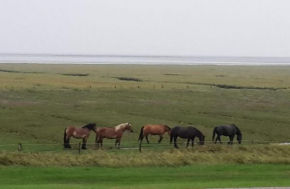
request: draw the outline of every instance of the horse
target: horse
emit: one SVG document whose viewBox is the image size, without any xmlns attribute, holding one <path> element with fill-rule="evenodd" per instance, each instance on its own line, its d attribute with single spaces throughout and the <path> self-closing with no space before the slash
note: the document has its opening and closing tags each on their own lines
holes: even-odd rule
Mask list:
<svg viewBox="0 0 290 189">
<path fill-rule="evenodd" d="M 139 137 L 139 141 L 141 144 L 144 137 L 145 137 L 147 141 L 148 145 L 149 143 L 148 136 L 149 134 L 154 135 L 159 135 L 159 138 L 158 143 L 160 143 L 161 142 L 163 138 L 163 134 L 167 131 L 170 137 L 170 133 L 171 129 L 169 126 L 165 125 L 146 125 L 142 127 L 140 133 Z"/>
<path fill-rule="evenodd" d="M 225 136 L 229 136 L 230 142 L 229 140 L 228 144 L 232 145 L 233 143 L 234 136 L 237 135 L 237 140 L 239 144 L 241 144 L 242 136 L 242 134 L 240 130 L 235 124 L 230 124 L 232 125 L 226 125 L 216 126 L 213 131 L 213 134 L 212 141 L 216 140 L 215 141 L 215 145 L 219 139 L 221 145 L 222 143 L 220 137 L 221 135 Z M 215 138 L 215 134 L 217 134 L 217 136 L 215 140 Z"/>
<path fill-rule="evenodd" d="M 118 148 L 120 149 L 120 142 L 124 131 L 128 130 L 132 132 L 133 132 L 132 128 L 130 123 L 129 122 L 127 123 L 123 123 L 114 127 L 105 127 L 99 128 L 97 129 L 96 142 L 97 146 L 101 145 L 102 148 L 103 139 L 105 138 L 110 139 L 116 139 L 115 144 L 116 148 Z M 118 144 L 118 147 L 117 146 Z"/>
<path fill-rule="evenodd" d="M 187 139 L 187 148 L 191 139 L 191 144 L 193 148 L 194 144 L 194 140 L 196 136 L 197 137 L 199 138 L 199 145 L 204 145 L 205 136 L 204 136 L 202 132 L 195 128 L 196 127 L 190 126 L 185 127 L 179 126 L 175 126 L 177 127 L 172 128 L 171 132 L 170 143 L 171 145 L 173 138 L 174 140 L 174 147 L 177 148 L 178 148 L 177 143 L 177 141 L 176 143 L 178 137 Z"/>
<path fill-rule="evenodd" d="M 68 126 L 70 127 L 65 128 L 64 133 L 64 148 L 66 149 L 71 148 L 70 142 L 70 138 L 73 137 L 77 139 L 83 139 L 82 149 L 86 149 L 86 144 L 88 137 L 89 139 L 90 131 L 92 131 L 93 130 L 96 134 L 97 126 L 95 123 L 90 123 L 80 128 L 77 128 L 73 126 Z"/>
</svg>

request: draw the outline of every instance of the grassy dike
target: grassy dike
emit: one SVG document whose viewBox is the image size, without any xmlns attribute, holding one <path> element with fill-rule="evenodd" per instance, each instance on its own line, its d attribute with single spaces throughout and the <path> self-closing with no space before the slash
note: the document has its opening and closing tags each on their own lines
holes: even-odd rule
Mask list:
<svg viewBox="0 0 290 189">
<path fill-rule="evenodd" d="M 91 150 L 79 155 L 75 152 L 51 152 L 43 153 L 32 152 L 28 153 L 8 152 L 4 152 L 0 153 L 0 165 L 7 166 L 32 166 L 43 167 L 56 166 L 60 167 L 81 166 L 108 167 L 114 167 L 118 168 L 123 167 L 152 167 L 157 166 L 172 167 L 201 164 L 210 164 L 214 165 L 219 164 L 290 164 L 290 146 L 272 145 L 235 146 L 207 145 L 209 146 L 196 147 L 192 149 L 175 150 L 177 149 L 155 151 L 157 150 L 139 152 L 137 151 L 119 151 Z"/>
</svg>

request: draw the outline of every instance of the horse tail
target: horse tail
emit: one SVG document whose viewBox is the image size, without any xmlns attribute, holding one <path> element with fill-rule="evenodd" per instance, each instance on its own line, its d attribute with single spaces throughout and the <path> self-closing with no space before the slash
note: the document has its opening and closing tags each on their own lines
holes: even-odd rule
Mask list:
<svg viewBox="0 0 290 189">
<path fill-rule="evenodd" d="M 96 132 L 96 133 L 95 137 L 96 135 L 95 140 L 96 145 L 98 142 L 99 133 L 99 129 L 97 127 Z"/>
<path fill-rule="evenodd" d="M 217 128 L 216 126 L 213 131 L 213 135 L 212 140 L 213 142 L 214 140 Z"/>
<path fill-rule="evenodd" d="M 173 136 L 171 133 L 170 138 L 170 144 L 172 144 Z"/>
<path fill-rule="evenodd" d="M 68 128 L 65 128 L 64 133 L 64 147 L 66 147 L 67 143 L 67 141 L 66 136 L 67 138 L 66 129 Z"/>
<path fill-rule="evenodd" d="M 144 127 L 145 126 L 141 127 L 141 130 L 139 136 L 139 142 L 141 140 L 143 136 L 143 131 Z"/>
</svg>

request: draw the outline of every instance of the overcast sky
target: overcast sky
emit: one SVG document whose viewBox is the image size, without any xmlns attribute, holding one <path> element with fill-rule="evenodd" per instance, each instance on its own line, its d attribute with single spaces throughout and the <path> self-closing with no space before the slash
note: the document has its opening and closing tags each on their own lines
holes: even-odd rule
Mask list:
<svg viewBox="0 0 290 189">
<path fill-rule="evenodd" d="M 60 54 L 109 54 L 120 55 L 124 54 L 143 55 L 178 55 L 201 56 L 205 55 L 214 56 L 286 56 L 290 57 L 290 0 L 284 0 L 0 0 L 0 53 L 37 53 Z"/>
</svg>

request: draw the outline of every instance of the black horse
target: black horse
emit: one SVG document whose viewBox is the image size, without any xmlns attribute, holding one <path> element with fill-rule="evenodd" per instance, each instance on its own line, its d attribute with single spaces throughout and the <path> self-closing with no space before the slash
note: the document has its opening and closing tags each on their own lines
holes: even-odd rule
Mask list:
<svg viewBox="0 0 290 189">
<path fill-rule="evenodd" d="M 191 139 L 192 148 L 194 145 L 194 141 L 195 137 L 198 137 L 199 139 L 199 144 L 202 145 L 204 144 L 205 136 L 197 129 L 192 126 L 185 127 L 177 126 L 171 130 L 170 143 L 171 145 L 173 138 L 174 140 L 174 147 L 177 148 L 178 148 L 177 144 L 176 142 L 178 137 L 188 139 L 187 142 L 187 148 Z"/>
<path fill-rule="evenodd" d="M 237 135 L 237 139 L 239 144 L 241 144 L 242 136 L 242 134 L 240 130 L 235 124 L 230 124 L 232 125 L 226 125 L 216 126 L 213 131 L 213 136 L 212 141 L 214 141 L 215 140 L 215 145 L 218 139 L 222 144 L 220 137 L 221 135 L 225 136 L 229 136 L 230 141 L 227 143 L 232 145 L 233 143 L 234 136 Z M 217 135 L 216 139 L 215 138 L 215 134 L 217 134 Z"/>
</svg>

